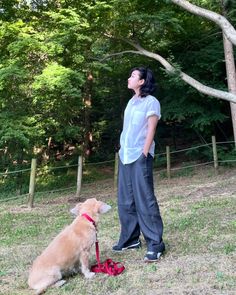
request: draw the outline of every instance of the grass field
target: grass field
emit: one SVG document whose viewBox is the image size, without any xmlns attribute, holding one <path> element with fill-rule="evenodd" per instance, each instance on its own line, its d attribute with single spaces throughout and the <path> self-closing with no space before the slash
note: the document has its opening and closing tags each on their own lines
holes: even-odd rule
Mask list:
<svg viewBox="0 0 236 295">
<path fill-rule="evenodd" d="M 145 243 L 142 237 L 143 246 L 141 250 L 117 254 L 112 253 L 111 248 L 118 238 L 119 234 L 119 223 L 116 204 L 116 198 L 112 191 L 112 180 L 103 181 L 84 186 L 82 190 L 81 200 L 92 197 L 105 201 L 112 206 L 112 210 L 101 217 L 99 225 L 99 240 L 101 255 L 101 261 L 111 257 L 114 261 L 121 261 L 126 267 L 125 272 L 116 277 L 109 277 L 104 274 L 98 274 L 91 280 L 84 279 L 81 274 L 69 278 L 64 286 L 58 289 L 54 288 L 48 289 L 46 294 L 57 295 L 66 294 L 70 295 L 103 294 L 122 295 L 187 294 L 235 294 L 236 286 L 236 169 L 225 170 L 221 168 L 217 176 L 208 167 L 193 173 L 189 176 L 178 176 L 168 180 L 157 175 L 155 177 L 155 189 L 158 199 L 164 223 L 164 240 L 166 244 L 166 253 L 158 263 L 146 264 L 142 261 L 145 254 Z M 73 221 L 68 211 L 77 201 L 72 193 L 61 196 L 46 196 L 35 203 L 35 207 L 31 210 L 17 200 L 0 205 L 0 294 L 9 295 L 34 294 L 27 288 L 27 280 L 28 270 L 32 262 L 63 227 Z M 91 254 L 91 264 L 95 264 L 95 248 Z"/>
</svg>

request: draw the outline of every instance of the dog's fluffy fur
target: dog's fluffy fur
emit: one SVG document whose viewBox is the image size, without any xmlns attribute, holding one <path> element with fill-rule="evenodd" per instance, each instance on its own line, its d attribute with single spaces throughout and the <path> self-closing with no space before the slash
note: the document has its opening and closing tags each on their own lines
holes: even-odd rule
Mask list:
<svg viewBox="0 0 236 295">
<path fill-rule="evenodd" d="M 95 222 L 97 225 L 99 213 L 105 213 L 112 207 L 94 198 L 93 199 L 89 199 L 82 203 L 77 204 L 70 212 L 77 216 L 73 222 L 68 226 L 57 236 L 53 240 L 40 256 L 37 257 L 33 264 L 29 274 L 28 283 L 29 287 L 35 290 L 35 294 L 42 294 L 50 285 L 61 286 L 66 282 L 62 278 L 64 274 L 71 272 L 78 273 L 78 266 L 81 265 L 81 270 L 86 278 L 90 278 L 95 274 L 89 270 L 89 253 L 92 246 L 96 240 L 96 230 L 93 224 L 81 215 L 84 213 L 88 214 Z"/>
</svg>

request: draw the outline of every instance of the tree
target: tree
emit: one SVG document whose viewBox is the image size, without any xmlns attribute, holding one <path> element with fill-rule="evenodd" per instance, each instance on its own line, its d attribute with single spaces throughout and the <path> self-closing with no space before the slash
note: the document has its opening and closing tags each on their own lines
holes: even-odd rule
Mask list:
<svg viewBox="0 0 236 295">
<path fill-rule="evenodd" d="M 170 74 L 177 75 L 184 81 L 202 93 L 208 95 L 228 101 L 235 103 L 236 103 L 236 96 L 235 94 L 220 90 L 204 85 L 200 82 L 191 77 L 187 74 L 177 69 L 173 66 L 164 58 L 158 54 L 149 51 L 145 49 L 138 43 L 131 41 L 126 40 L 124 41 L 128 43 L 132 46 L 138 50 L 136 51 L 129 50 L 118 53 L 120 54 L 129 53 L 140 54 L 154 59 L 158 61 L 165 67 L 166 71 Z"/>
<path fill-rule="evenodd" d="M 199 16 L 202 16 L 214 22 L 222 28 L 223 34 L 223 39 L 225 59 L 227 77 L 228 89 L 230 94 L 236 95 L 236 73 L 233 48 L 232 44 L 236 45 L 236 31 L 230 23 L 225 17 L 227 14 L 225 1 L 221 1 L 221 5 L 224 16 L 214 12 L 204 9 L 192 4 L 185 0 L 171 0 L 172 2 L 193 13 Z M 230 100 L 230 104 L 232 121 L 234 137 L 235 145 L 236 146 L 236 100 Z"/>
<path fill-rule="evenodd" d="M 181 124 L 192 136 L 193 130 L 200 130 L 203 136 L 209 136 L 216 125 L 226 121 L 228 115 L 224 100 L 203 95 L 199 91 L 234 102 L 236 96 L 226 91 L 223 49 L 218 27 L 211 22 L 205 22 L 175 5 L 168 5 L 162 0 L 110 0 L 104 1 L 82 0 L 41 0 L 33 1 L 3 0 L 0 12 L 0 45 L 1 49 L 0 64 L 0 107 L 1 113 L 0 136 L 0 150 L 10 152 L 3 155 L 9 156 L 9 161 L 23 152 L 25 157 L 30 157 L 36 150 L 39 158 L 44 155 L 52 161 L 57 154 L 61 157 L 66 154 L 68 147 L 73 148 L 74 155 L 82 151 L 90 153 L 89 160 L 110 159 L 117 147 L 122 124 L 122 113 L 130 95 L 126 80 L 130 69 L 138 64 L 148 64 L 158 77 L 160 97 L 162 106 L 162 127 L 158 132 L 169 135 L 164 128 L 171 128 Z M 101 60 L 105 53 L 118 58 Z M 196 86 L 198 91 L 184 83 L 184 79 Z M 128 53 L 120 58 L 117 52 Z M 14 135 L 10 129 L 17 125 Z M 209 110 L 214 101 L 214 110 Z M 162 67 L 156 66 L 161 62 Z"/>
<path fill-rule="evenodd" d="M 138 30 L 138 25 L 135 24 L 136 26 L 134 30 L 130 33 L 128 37 L 117 36 L 116 34 L 117 30 L 114 34 L 107 34 L 111 38 L 119 38 L 121 39 L 136 49 L 136 51 L 132 50 L 124 50 L 120 52 L 108 56 L 120 55 L 125 53 L 140 54 L 154 59 L 161 63 L 169 74 L 177 76 L 184 81 L 196 89 L 201 93 L 214 97 L 225 100 L 230 102 L 232 111 L 234 107 L 236 102 L 236 93 L 230 91 L 228 92 L 204 85 L 203 83 L 198 80 L 193 78 L 189 75 L 182 71 L 180 67 L 174 65 L 166 59 L 160 54 L 155 53 L 152 51 L 143 48 L 140 44 L 137 32 Z M 235 42 L 236 38 L 236 32 L 234 28 L 226 18 L 218 13 L 216 13 L 206 9 L 203 9 L 195 5 L 191 4 L 185 0 L 170 0 L 174 3 L 177 4 L 183 8 L 188 10 L 197 15 L 203 16 L 217 23 L 222 29 L 229 39 Z M 236 116 L 232 114 L 232 119 Z M 161 14 L 160 9 L 157 12 Z M 152 21 L 154 16 L 149 16 L 152 17 Z M 148 29 L 144 32 L 147 33 Z M 236 133 L 234 137 L 236 139 Z"/>
<path fill-rule="evenodd" d="M 143 48 L 139 43 L 134 41 L 136 36 L 132 36 L 128 39 L 129 38 L 120 38 L 125 42 L 129 44 L 138 51 L 127 50 L 117 53 L 113 54 L 109 54 L 105 59 L 115 55 L 119 55 L 127 53 L 131 53 L 144 55 L 148 57 L 153 58 L 162 64 L 168 73 L 173 74 L 178 73 L 179 77 L 184 81 L 190 85 L 195 88 L 200 92 L 211 96 L 225 100 L 236 103 L 236 96 L 235 94 L 220 90 L 204 85 L 198 81 L 173 66 L 164 58 L 160 55 L 152 52 Z M 207 12 L 210 19 L 218 19 L 218 23 L 221 25 L 225 32 L 232 40 L 236 39 L 236 31 L 230 23 L 222 16 L 216 13 L 214 13 L 205 9 L 200 10 L 197 6 L 191 5 L 187 5 L 189 2 L 185 0 L 171 0 L 172 2 L 180 5 L 184 8 L 190 10 L 195 13 L 201 15 L 201 14 L 205 16 Z M 116 36 L 111 34 L 107 34 L 107 37 L 112 38 L 117 38 Z M 191 8 L 194 7 L 194 9 Z"/>
</svg>

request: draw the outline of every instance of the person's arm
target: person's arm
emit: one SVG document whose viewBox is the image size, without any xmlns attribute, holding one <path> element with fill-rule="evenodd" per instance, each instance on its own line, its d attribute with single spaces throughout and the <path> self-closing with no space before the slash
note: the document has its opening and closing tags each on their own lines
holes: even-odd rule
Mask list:
<svg viewBox="0 0 236 295">
<path fill-rule="evenodd" d="M 148 126 L 147 135 L 143 149 L 143 154 L 147 157 L 150 147 L 153 141 L 156 129 L 157 124 L 159 119 L 158 116 L 154 115 L 149 117 L 148 118 Z"/>
</svg>

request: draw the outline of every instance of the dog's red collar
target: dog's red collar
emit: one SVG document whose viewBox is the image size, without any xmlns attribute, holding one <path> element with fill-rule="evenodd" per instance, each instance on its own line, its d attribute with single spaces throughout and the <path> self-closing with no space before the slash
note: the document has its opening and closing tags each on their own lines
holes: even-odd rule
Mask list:
<svg viewBox="0 0 236 295">
<path fill-rule="evenodd" d="M 85 217 L 86 219 L 92 223 L 93 223 L 93 224 L 96 230 L 96 224 L 94 220 L 87 214 L 85 213 L 84 212 L 81 216 Z"/>
</svg>

